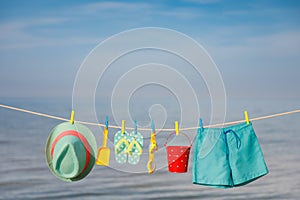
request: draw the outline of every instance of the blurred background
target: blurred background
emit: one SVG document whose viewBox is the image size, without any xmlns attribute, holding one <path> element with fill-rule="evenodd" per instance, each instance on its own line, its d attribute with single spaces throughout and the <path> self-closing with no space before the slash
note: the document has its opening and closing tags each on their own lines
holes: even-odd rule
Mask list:
<svg viewBox="0 0 300 200">
<path fill-rule="evenodd" d="M 68 118 L 72 108 L 72 99 L 73 85 L 80 67 L 86 57 L 97 45 L 115 34 L 132 29 L 147 27 L 158 27 L 172 29 L 185 34 L 203 46 L 218 68 L 223 80 L 227 98 L 225 122 L 244 119 L 243 111 L 247 109 L 251 118 L 300 108 L 299 54 L 300 50 L 300 2 L 291 0 L 282 1 L 278 0 L 244 1 L 223 0 L 133 1 L 76 1 L 0 0 L 0 103 L 49 114 Z M 244 187 L 225 190 L 211 188 L 192 184 L 192 170 L 193 148 L 190 156 L 189 171 L 185 174 L 172 174 L 168 172 L 166 153 L 163 147 L 167 134 L 159 134 L 157 138 L 159 149 L 156 159 L 159 168 L 152 176 L 146 173 L 147 156 L 150 133 L 141 131 L 145 138 L 144 151 L 141 161 L 138 166 L 120 165 L 114 161 L 112 140 L 116 129 L 110 129 L 109 146 L 111 150 L 111 168 L 95 166 L 90 175 L 77 183 L 65 183 L 55 178 L 48 169 L 45 159 L 44 151 L 47 138 L 51 131 L 60 121 L 40 117 L 0 108 L 0 199 L 171 199 L 297 199 L 300 195 L 300 168 L 299 145 L 300 139 L 298 125 L 300 114 L 252 122 L 258 136 L 270 173 L 266 176 Z M 119 124 L 114 118 L 110 107 L 112 88 L 122 76 L 122 72 L 130 69 L 129 60 L 165 62 L 186 76 L 196 93 L 202 118 L 206 126 L 210 121 L 211 107 L 210 95 L 202 78 L 191 70 L 191 66 L 179 59 L 164 52 L 142 51 L 116 62 L 105 73 L 96 90 L 95 105 L 99 122 L 103 123 L 106 114 L 110 118 L 112 125 Z M 163 127 L 169 128 L 174 126 L 174 120 L 181 119 L 180 100 L 166 88 L 156 85 L 148 85 L 138 90 L 130 96 L 128 109 L 132 118 L 137 119 L 140 126 L 148 126 L 150 121 L 149 110 L 152 105 L 162 104 L 167 113 L 167 120 Z M 96 138 L 99 147 L 102 141 L 102 128 L 89 126 Z M 198 118 L 180 125 L 186 127 L 198 125 Z M 196 130 L 188 132 L 191 139 L 195 138 Z M 183 144 L 183 140 L 179 139 L 178 143 Z"/>
</svg>

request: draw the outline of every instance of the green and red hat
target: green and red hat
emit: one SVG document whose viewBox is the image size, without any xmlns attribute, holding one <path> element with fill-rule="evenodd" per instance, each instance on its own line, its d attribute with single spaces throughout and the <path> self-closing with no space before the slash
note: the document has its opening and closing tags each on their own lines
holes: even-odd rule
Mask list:
<svg viewBox="0 0 300 200">
<path fill-rule="evenodd" d="M 93 167 L 95 163 L 95 159 L 97 150 L 97 146 L 95 138 L 92 132 L 85 126 L 78 123 L 70 124 L 69 122 L 65 122 L 58 125 L 52 130 L 47 141 L 46 148 L 46 158 L 50 171 L 58 178 L 64 181 L 71 182 L 80 180 L 89 174 Z"/>
</svg>

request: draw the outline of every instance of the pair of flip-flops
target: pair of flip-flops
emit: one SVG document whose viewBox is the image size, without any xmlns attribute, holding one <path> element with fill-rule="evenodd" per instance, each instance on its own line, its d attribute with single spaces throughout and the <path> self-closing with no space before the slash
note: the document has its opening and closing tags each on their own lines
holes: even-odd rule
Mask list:
<svg viewBox="0 0 300 200">
<path fill-rule="evenodd" d="M 123 131 L 125 132 L 119 131 L 115 134 L 114 138 L 115 154 L 115 158 L 118 163 L 123 164 L 127 162 L 128 160 L 128 163 L 134 165 L 138 163 L 140 159 L 140 155 L 142 154 L 143 142 L 143 135 L 138 132 L 133 132 L 129 134 L 129 133 L 125 131 Z"/>
</svg>

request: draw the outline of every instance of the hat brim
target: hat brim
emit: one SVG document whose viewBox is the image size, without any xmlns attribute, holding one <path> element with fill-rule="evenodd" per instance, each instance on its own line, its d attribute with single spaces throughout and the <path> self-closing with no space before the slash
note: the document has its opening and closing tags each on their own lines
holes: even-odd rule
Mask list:
<svg viewBox="0 0 300 200">
<path fill-rule="evenodd" d="M 45 151 L 46 155 L 46 160 L 49 168 L 52 173 L 58 178 L 64 181 L 69 182 L 77 181 L 82 179 L 88 175 L 92 169 L 94 167 L 96 158 L 97 146 L 96 140 L 92 132 L 85 126 L 75 122 L 74 124 L 70 124 L 69 122 L 65 122 L 60 124 L 53 128 L 48 138 Z M 51 151 L 51 147 L 56 137 L 62 133 L 63 132 L 67 131 L 70 130 L 74 130 L 78 132 L 84 136 L 88 142 L 90 146 L 90 155 L 91 155 L 89 164 L 88 165 L 84 172 L 83 172 L 79 175 L 77 177 L 71 178 L 65 178 L 58 175 L 55 171 L 52 164 Z"/>
</svg>

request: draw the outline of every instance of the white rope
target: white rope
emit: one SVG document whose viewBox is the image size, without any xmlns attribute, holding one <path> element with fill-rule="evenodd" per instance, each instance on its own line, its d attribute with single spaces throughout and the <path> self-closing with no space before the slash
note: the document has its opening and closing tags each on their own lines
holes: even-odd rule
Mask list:
<svg viewBox="0 0 300 200">
<path fill-rule="evenodd" d="M 69 119 L 64 118 L 51 115 L 33 111 L 28 110 L 10 106 L 1 104 L 0 103 L 0 107 L 25 113 L 44 117 L 63 121 L 69 121 Z M 255 121 L 272 118 L 291 114 L 300 113 L 300 110 L 292 110 L 294 111 L 289 111 L 275 114 L 258 117 L 250 119 L 248 120 L 252 121 Z M 239 120 L 237 121 L 227 122 L 211 125 L 204 126 L 204 128 L 219 127 L 221 126 L 232 125 L 240 123 L 245 122 L 245 120 Z M 82 121 L 78 121 L 74 120 L 78 123 L 89 125 L 105 127 L 106 126 L 105 124 L 89 122 Z M 193 130 L 195 130 L 201 127 L 197 126 L 198 127 L 191 127 L 183 128 L 179 129 L 182 131 Z M 169 129 L 163 128 L 165 129 L 157 129 L 157 131 L 163 131 L 170 132 L 175 131 L 175 129 L 167 128 Z M 108 127 L 110 128 L 121 129 L 121 126 L 109 125 Z M 139 128 L 139 130 L 147 131 L 151 131 L 153 129 L 147 128 Z M 134 130 L 134 128 L 128 127 L 125 128 L 129 130 Z"/>
</svg>

